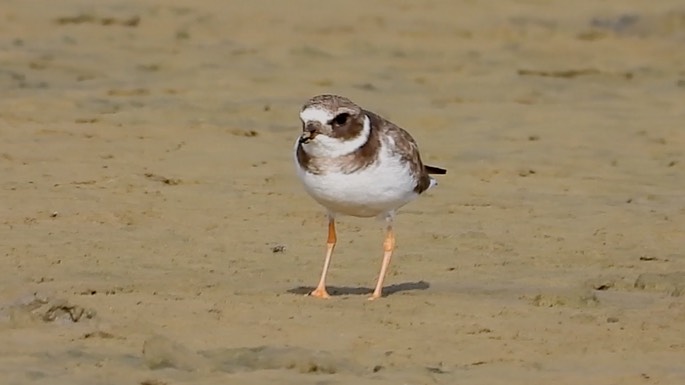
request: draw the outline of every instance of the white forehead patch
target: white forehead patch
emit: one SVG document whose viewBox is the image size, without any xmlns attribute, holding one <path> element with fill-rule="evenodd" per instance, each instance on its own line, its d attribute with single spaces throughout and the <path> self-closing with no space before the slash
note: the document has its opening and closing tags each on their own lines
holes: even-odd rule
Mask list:
<svg viewBox="0 0 685 385">
<path fill-rule="evenodd" d="M 328 124 L 329 121 L 334 118 L 334 115 L 329 111 L 320 108 L 314 107 L 310 107 L 303 110 L 300 114 L 300 118 L 305 122 L 317 121 L 324 125 Z"/>
</svg>

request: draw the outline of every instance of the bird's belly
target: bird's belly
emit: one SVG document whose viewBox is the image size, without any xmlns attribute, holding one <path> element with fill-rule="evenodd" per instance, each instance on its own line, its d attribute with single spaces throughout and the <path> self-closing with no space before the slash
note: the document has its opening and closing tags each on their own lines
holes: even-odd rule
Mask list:
<svg viewBox="0 0 685 385">
<path fill-rule="evenodd" d="M 339 172 L 333 172 L 317 175 L 300 170 L 299 174 L 307 192 L 318 202 L 332 212 L 342 214 L 361 217 L 371 217 L 386 214 L 406 204 L 416 198 L 418 194 L 414 192 L 415 180 L 407 170 L 388 169 L 384 167 L 372 166 L 372 167 L 347 174 Z"/>
</svg>

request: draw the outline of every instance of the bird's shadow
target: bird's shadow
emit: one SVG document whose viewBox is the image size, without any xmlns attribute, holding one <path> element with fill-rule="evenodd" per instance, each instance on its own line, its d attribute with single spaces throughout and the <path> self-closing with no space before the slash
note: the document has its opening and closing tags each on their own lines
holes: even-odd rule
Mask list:
<svg viewBox="0 0 685 385">
<path fill-rule="evenodd" d="M 420 290 L 425 290 L 429 288 L 430 284 L 424 281 L 420 281 L 416 282 L 407 282 L 385 286 L 383 289 L 383 296 L 388 296 L 400 292 Z M 365 295 L 373 293 L 373 288 L 364 287 L 332 286 L 327 286 L 328 293 L 332 296 L 359 295 Z M 288 293 L 300 295 L 306 295 L 313 291 L 316 288 L 312 286 L 300 286 L 287 290 Z"/>
</svg>

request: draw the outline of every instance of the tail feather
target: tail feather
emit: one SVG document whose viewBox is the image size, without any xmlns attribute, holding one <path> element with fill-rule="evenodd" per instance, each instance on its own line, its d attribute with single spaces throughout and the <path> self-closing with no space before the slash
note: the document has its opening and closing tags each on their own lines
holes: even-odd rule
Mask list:
<svg viewBox="0 0 685 385">
<path fill-rule="evenodd" d="M 447 173 L 447 170 L 445 169 L 433 166 L 425 165 L 424 168 L 428 174 L 432 174 L 443 175 Z"/>
</svg>

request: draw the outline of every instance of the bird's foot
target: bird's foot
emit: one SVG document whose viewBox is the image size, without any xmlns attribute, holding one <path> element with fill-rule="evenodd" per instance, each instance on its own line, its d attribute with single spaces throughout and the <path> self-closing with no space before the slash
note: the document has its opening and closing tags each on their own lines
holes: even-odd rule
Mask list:
<svg viewBox="0 0 685 385">
<path fill-rule="evenodd" d="M 318 288 L 308 294 L 308 296 L 310 296 L 322 299 L 326 299 L 330 298 L 330 296 L 327 292 L 325 288 Z"/>
<path fill-rule="evenodd" d="M 373 301 L 381 298 L 383 294 L 374 292 L 369 298 L 366 298 L 370 301 Z"/>
</svg>

